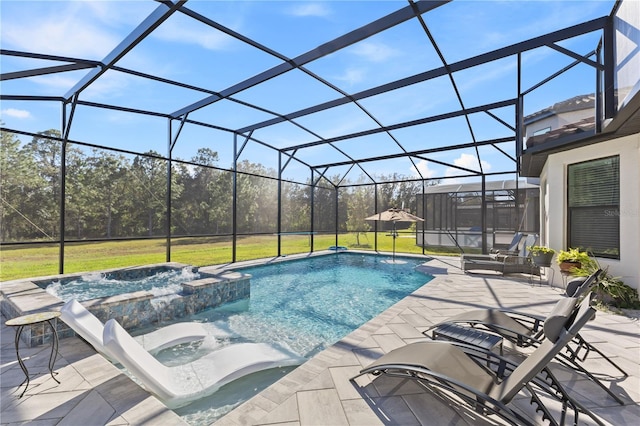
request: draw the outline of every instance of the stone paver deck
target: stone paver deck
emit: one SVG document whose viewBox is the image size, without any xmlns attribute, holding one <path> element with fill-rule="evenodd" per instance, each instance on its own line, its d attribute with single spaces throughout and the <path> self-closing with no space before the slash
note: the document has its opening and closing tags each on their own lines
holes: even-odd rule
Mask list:
<svg viewBox="0 0 640 426">
<path fill-rule="evenodd" d="M 408 343 L 425 339 L 421 333 L 432 324 L 453 315 L 472 308 L 494 307 L 546 314 L 562 295 L 561 290 L 537 285 L 531 286 L 527 278 L 484 274 L 461 274 L 456 258 L 438 258 L 428 263 L 425 269 L 436 278 L 237 408 L 216 422 L 216 426 L 239 425 L 443 425 L 500 424 L 497 419 L 481 417 L 478 413 L 463 410 L 410 380 L 384 377 L 361 376 L 356 387 L 349 381 L 359 370 L 384 353 Z M 25 378 L 16 360 L 14 345 L 14 330 L 4 325 L 6 319 L 2 317 L 0 363 L 0 424 L 74 425 L 185 424 L 182 420 L 78 338 L 63 339 L 60 343 L 60 357 L 56 363 L 60 385 L 54 382 L 48 372 L 49 344 L 20 350 L 31 373 L 36 373 L 25 396 L 19 400 L 16 386 Z M 630 374 L 624 378 L 600 357 L 590 355 L 585 364 L 589 370 L 602 376 L 604 383 L 625 401 L 624 407 L 619 405 L 601 389 L 584 377 L 560 367 L 553 370 L 573 396 L 611 425 L 636 424 L 640 416 L 640 326 L 637 321 L 623 316 L 600 312 L 584 329 L 582 335 L 613 359 Z M 539 425 L 544 422 L 533 410 L 524 391 L 511 404 L 529 414 Z M 584 424 L 591 424 L 587 417 L 580 416 Z"/>
</svg>

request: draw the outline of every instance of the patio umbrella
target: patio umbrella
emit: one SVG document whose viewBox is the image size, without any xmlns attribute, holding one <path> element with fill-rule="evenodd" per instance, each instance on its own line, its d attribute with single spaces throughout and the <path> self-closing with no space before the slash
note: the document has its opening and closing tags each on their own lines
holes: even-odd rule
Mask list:
<svg viewBox="0 0 640 426">
<path fill-rule="evenodd" d="M 393 229 L 391 235 L 393 238 L 393 252 L 392 259 L 395 264 L 395 241 L 398 235 L 396 229 L 396 222 L 417 222 L 425 220 L 417 216 L 411 214 L 407 212 L 402 209 L 395 208 L 391 208 L 383 212 L 368 217 L 364 219 L 367 220 L 385 222 L 393 222 Z"/>
</svg>

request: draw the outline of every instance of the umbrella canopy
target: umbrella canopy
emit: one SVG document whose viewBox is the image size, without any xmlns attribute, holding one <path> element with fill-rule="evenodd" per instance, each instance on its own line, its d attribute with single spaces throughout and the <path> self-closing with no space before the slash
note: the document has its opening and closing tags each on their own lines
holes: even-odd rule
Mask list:
<svg viewBox="0 0 640 426">
<path fill-rule="evenodd" d="M 390 235 L 393 237 L 393 255 L 392 262 L 396 264 L 395 255 L 395 241 L 399 234 L 396 231 L 396 222 L 413 222 L 424 221 L 424 219 L 411 214 L 407 212 L 402 209 L 395 208 L 391 208 L 385 211 L 366 218 L 365 220 L 379 221 L 386 222 L 393 222 L 393 230 Z M 398 262 L 403 263 L 404 261 Z"/>
<path fill-rule="evenodd" d="M 413 222 L 424 221 L 424 219 L 411 214 L 401 209 L 395 208 L 391 208 L 383 212 L 368 217 L 364 220 L 384 221 L 393 222 Z"/>
</svg>

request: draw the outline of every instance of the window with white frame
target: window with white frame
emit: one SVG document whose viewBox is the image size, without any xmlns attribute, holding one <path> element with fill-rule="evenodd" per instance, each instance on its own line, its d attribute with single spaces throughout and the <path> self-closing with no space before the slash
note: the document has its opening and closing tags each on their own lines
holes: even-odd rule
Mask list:
<svg viewBox="0 0 640 426">
<path fill-rule="evenodd" d="M 618 155 L 594 160 L 568 165 L 568 246 L 572 248 L 578 248 L 589 251 L 595 256 L 619 259 L 620 255 L 620 224 L 619 217 L 620 183 L 619 160 Z"/>
</svg>

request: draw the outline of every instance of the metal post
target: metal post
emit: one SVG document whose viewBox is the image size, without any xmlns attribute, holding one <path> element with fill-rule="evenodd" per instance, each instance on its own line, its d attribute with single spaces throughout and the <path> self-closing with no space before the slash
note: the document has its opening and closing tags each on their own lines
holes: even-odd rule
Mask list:
<svg viewBox="0 0 640 426">
<path fill-rule="evenodd" d="M 613 21 L 613 17 L 608 17 L 604 29 L 604 105 L 604 115 L 605 119 L 614 117 L 617 109 L 616 101 L 615 74 L 615 35 Z"/>
<path fill-rule="evenodd" d="M 595 70 L 596 76 L 595 99 L 595 130 L 596 134 L 602 133 L 602 126 L 604 118 L 603 115 L 603 107 L 602 102 L 603 98 L 602 81 L 602 77 L 603 71 L 596 68 Z M 600 46 L 597 50 L 597 60 L 598 64 L 602 64 L 602 51 Z"/>
<path fill-rule="evenodd" d="M 520 165 L 524 142 L 524 119 L 523 115 L 524 109 L 524 100 L 522 94 L 521 67 L 521 53 L 518 53 L 517 58 L 517 101 L 515 114 L 516 124 L 515 138 L 516 140 L 516 169 L 519 174 L 520 171 Z"/>
<path fill-rule="evenodd" d="M 516 215 L 516 224 L 520 224 L 523 219 L 521 219 L 521 213 L 519 208 L 520 198 L 519 177 L 516 173 L 515 177 L 516 181 L 514 199 Z M 528 212 L 524 211 L 522 213 L 522 217 L 526 216 Z M 494 225 L 495 223 L 496 215 L 494 210 Z M 516 229 L 516 232 L 521 231 L 520 229 Z M 495 224 L 493 229 L 495 230 Z M 526 229 L 527 231 L 530 229 Z M 495 239 L 494 242 L 495 244 Z"/>
<path fill-rule="evenodd" d="M 72 102 L 71 114 L 67 118 L 67 102 L 62 102 L 62 138 L 60 166 L 60 195 L 59 218 L 60 229 L 59 250 L 59 274 L 64 274 L 65 243 L 65 231 L 66 223 L 65 219 L 66 205 L 66 159 L 68 138 L 71 124 L 74 115 L 77 96 L 74 96 Z"/>
<path fill-rule="evenodd" d="M 282 234 L 281 236 L 282 228 L 282 166 L 282 152 L 278 152 L 278 179 L 277 202 L 277 256 L 280 257 L 281 255 L 281 242 Z"/>
<path fill-rule="evenodd" d="M 378 214 L 378 184 L 374 182 L 374 214 Z M 377 220 L 375 221 L 374 222 L 374 251 L 378 252 L 378 220 Z"/>
<path fill-rule="evenodd" d="M 168 134 L 167 138 L 168 142 L 167 149 L 168 153 L 167 174 L 166 206 L 166 210 L 165 214 L 166 218 L 166 223 L 165 227 L 166 231 L 166 262 L 171 262 L 171 220 L 172 201 L 171 203 L 172 193 L 171 183 L 172 177 L 172 138 L 172 123 L 171 119 L 168 119 Z"/>
<path fill-rule="evenodd" d="M 314 233 L 315 225 L 314 227 L 315 211 L 314 205 L 315 201 L 315 195 L 316 183 L 314 180 L 314 173 L 312 168 L 311 170 L 311 181 L 310 179 L 311 184 L 310 191 L 311 191 L 310 196 L 310 229 L 311 233 L 310 238 L 310 252 L 313 253 L 314 251 Z"/>
<path fill-rule="evenodd" d="M 334 186 L 335 190 L 335 227 L 334 225 L 335 231 L 335 246 L 338 247 L 339 243 L 338 244 L 338 240 L 339 224 L 338 226 L 339 218 L 339 202 L 338 204 L 339 196 L 339 188 L 338 186 Z"/>
<path fill-rule="evenodd" d="M 425 255 L 425 234 L 427 218 L 426 209 L 426 191 L 425 182 L 426 181 L 422 180 L 422 194 L 421 198 L 422 202 L 422 217 L 426 220 L 421 224 L 422 228 L 422 254 Z M 416 241 L 417 239 L 417 233 L 416 235 Z"/>
<path fill-rule="evenodd" d="M 232 263 L 236 263 L 236 254 L 237 232 L 237 164 L 238 152 L 237 139 L 238 135 L 234 134 L 233 144 L 234 152 L 233 170 L 232 189 L 233 198 L 232 201 Z"/>
<path fill-rule="evenodd" d="M 60 233 L 59 270 L 59 274 L 64 274 L 65 235 L 65 217 L 66 205 L 65 201 L 66 195 L 66 161 L 67 141 L 65 138 L 62 143 L 61 150 L 60 180 Z"/>
<path fill-rule="evenodd" d="M 481 202 L 481 219 L 482 239 L 481 237 L 482 245 L 482 253 L 486 254 L 488 251 L 486 234 L 487 230 L 486 215 L 487 204 L 486 199 L 486 178 L 483 173 L 481 184 L 482 189 Z"/>
</svg>

